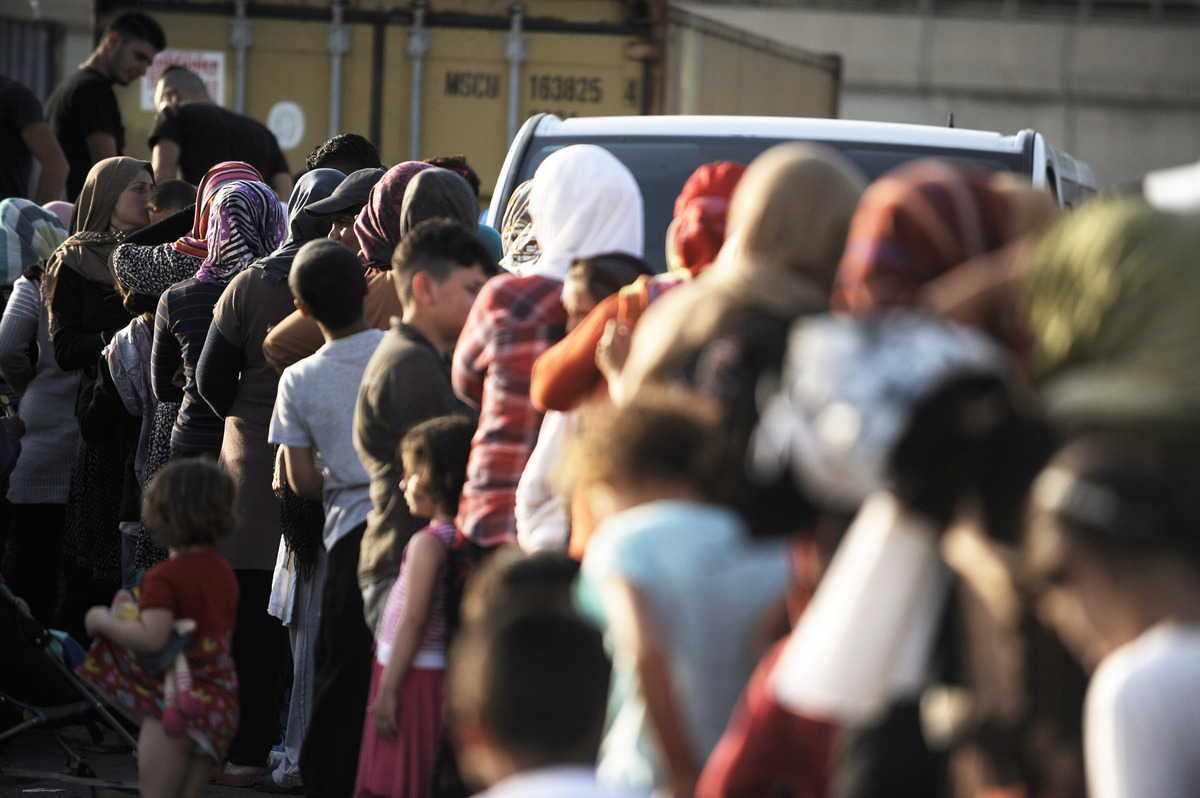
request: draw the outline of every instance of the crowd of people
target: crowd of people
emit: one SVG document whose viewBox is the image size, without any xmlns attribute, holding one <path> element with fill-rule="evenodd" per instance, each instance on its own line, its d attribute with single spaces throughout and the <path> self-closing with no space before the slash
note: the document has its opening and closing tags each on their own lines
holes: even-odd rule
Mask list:
<svg viewBox="0 0 1200 798">
<path fill-rule="evenodd" d="M 235 159 L 198 166 L 172 144 L 151 163 L 113 154 L 90 165 L 72 206 L 4 198 L 0 246 L 12 290 L 0 326 L 0 369 L 7 393 L 0 462 L 8 483 L 3 576 L 32 616 L 86 646 L 63 656 L 139 727 L 140 788 L 145 796 L 201 795 L 209 782 L 308 796 L 805 796 L 1176 796 L 1200 794 L 1200 398 L 1198 218 L 1154 209 L 1139 197 L 1106 197 L 1069 212 L 1023 180 L 936 159 L 908 162 L 870 182 L 843 156 L 818 144 L 778 144 L 748 164 L 706 163 L 680 189 L 667 239 L 668 271 L 645 262 L 642 193 L 631 172 L 603 147 L 575 144 L 552 153 L 510 198 L 500 231 L 479 224 L 479 180 L 462 156 L 384 166 L 368 141 L 350 133 L 316 148 L 301 176 Z M 97 50 L 111 67 L 155 49 L 153 34 L 120 27 Z M 158 88 L 164 97 L 202 91 L 177 70 Z M 189 136 L 187 115 L 175 112 L 161 136 Z"/>
</svg>

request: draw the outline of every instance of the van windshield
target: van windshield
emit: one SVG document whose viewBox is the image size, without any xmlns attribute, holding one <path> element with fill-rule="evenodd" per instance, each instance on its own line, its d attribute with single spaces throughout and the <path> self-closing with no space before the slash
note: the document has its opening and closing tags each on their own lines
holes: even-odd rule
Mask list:
<svg viewBox="0 0 1200 798">
<path fill-rule="evenodd" d="M 666 270 L 665 235 L 673 214 L 674 202 L 688 177 L 702 164 L 725 159 L 748 165 L 762 151 L 784 140 L 753 137 L 636 137 L 618 136 L 573 139 L 568 137 L 533 138 L 520 174 L 520 182 L 531 178 L 542 161 L 552 152 L 577 143 L 597 144 L 609 150 L 632 171 L 642 190 L 646 217 L 645 236 L 646 259 L 660 271 Z M 858 166 L 870 180 L 908 160 L 936 157 L 969 164 L 991 173 L 1022 170 L 1022 154 L 964 150 L 949 156 L 944 149 L 870 142 L 823 141 L 818 142 L 839 151 Z"/>
</svg>

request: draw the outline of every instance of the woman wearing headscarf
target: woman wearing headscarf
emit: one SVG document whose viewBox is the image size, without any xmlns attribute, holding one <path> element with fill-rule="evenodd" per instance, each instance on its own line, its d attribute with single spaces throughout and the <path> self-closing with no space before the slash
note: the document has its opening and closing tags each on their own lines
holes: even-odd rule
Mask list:
<svg viewBox="0 0 1200 798">
<path fill-rule="evenodd" d="M 729 201 L 746 167 L 732 162 L 714 162 L 700 167 L 689 177 L 676 201 L 674 217 L 668 229 L 666 251 L 670 269 L 666 274 L 641 278 L 600 303 L 586 318 L 561 341 L 545 352 L 535 363 L 531 385 L 531 397 L 538 410 L 568 411 L 593 395 L 608 395 L 608 384 L 597 363 L 597 349 L 611 320 L 630 333 L 641 314 L 651 302 L 697 275 L 714 260 L 724 241 Z"/>
<path fill-rule="evenodd" d="M 195 369 L 207 335 L 213 307 L 231 280 L 252 262 L 265 256 L 281 244 L 286 231 L 283 209 L 270 187 L 261 182 L 239 180 L 224 184 L 216 192 L 211 202 L 207 255 L 195 275 L 174 285 L 162 294 L 157 308 L 151 365 L 152 380 L 155 396 L 161 401 L 180 401 L 180 407 L 171 435 L 172 456 L 216 455 L 220 451 L 224 423 L 201 398 L 196 388 Z M 181 368 L 185 380 L 182 388 L 174 383 Z"/>
<path fill-rule="evenodd" d="M 168 243 L 150 245 L 134 243 L 123 243 L 112 252 L 113 269 L 124 268 L 127 273 L 149 271 L 163 276 L 178 275 L 174 283 L 193 277 L 208 254 L 208 237 L 213 201 L 217 191 L 225 184 L 237 180 L 263 182 L 261 175 L 251 165 L 238 161 L 227 161 L 213 166 L 203 178 L 197 191 L 197 199 L 192 211 L 192 224 L 187 233 Z M 157 224 L 150 229 L 157 229 Z"/>
<path fill-rule="evenodd" d="M 391 258 L 396 246 L 402 238 L 401 225 L 403 205 L 409 183 L 418 173 L 439 168 L 430 164 L 416 161 L 406 161 L 392 167 L 372 189 L 368 202 L 355 221 L 355 231 L 361 248 L 358 254 L 365 268 L 386 271 L 390 269 Z"/>
<path fill-rule="evenodd" d="M 263 357 L 262 344 L 268 330 L 295 308 L 287 277 L 295 250 L 306 241 L 326 236 L 331 228 L 329 218 L 315 218 L 304 213 L 304 205 L 329 197 L 345 176 L 336 170 L 320 169 L 305 174 L 297 183 L 289 200 L 287 239 L 272 255 L 253 262 L 233 278 L 217 300 L 195 372 L 197 392 L 225 422 L 219 461 L 238 485 L 238 525 L 220 548 L 235 570 L 240 588 L 238 619 L 231 650 L 239 673 L 242 719 L 224 768 L 215 777 L 224 783 L 248 785 L 263 774 L 274 733 L 283 640 L 280 622 L 267 613 L 272 577 L 281 536 L 280 503 L 272 491 L 273 453 L 267 434 L 279 378 Z"/>
<path fill-rule="evenodd" d="M 837 273 L 832 304 L 834 310 L 868 314 L 889 307 L 915 304 L 921 288 L 963 263 L 996 252 L 1026 234 L 1040 230 L 1057 217 L 1057 208 L 1050 195 L 1008 178 L 994 177 L 958 164 L 936 159 L 909 162 L 880 177 L 864 194 L 855 214 Z"/>
<path fill-rule="evenodd" d="M 529 387 L 534 360 L 565 334 L 566 314 L 561 298 L 564 277 L 574 259 L 618 251 L 641 258 L 644 242 L 642 197 L 638 184 L 627 168 L 608 151 L 595 145 L 574 145 L 553 153 L 537 168 L 528 203 L 540 250 L 539 258 L 524 268 L 521 276 L 505 275 L 487 282 L 472 307 L 453 356 L 452 377 L 455 390 L 464 401 L 480 408 L 481 415 L 468 466 L 468 476 L 457 518 L 458 529 L 470 542 L 486 548 L 516 543 L 515 496 L 518 481 L 537 439 L 543 416 L 530 400 Z"/>
<path fill-rule="evenodd" d="M 27 200 L 11 198 L 0 202 L 0 256 L 14 289 L 0 321 L 0 373 L 21 401 L 21 416 L 25 424 L 21 455 L 9 479 L 7 497 L 11 504 L 11 522 L 8 534 L 11 556 L 8 580 L 14 592 L 26 600 L 34 617 L 48 625 L 53 624 L 56 606 L 59 562 L 70 476 L 70 462 L 79 430 L 72 415 L 79 384 L 78 374 L 62 371 L 55 362 L 49 336 L 48 313 L 39 293 L 41 265 L 67 237 L 67 230 L 56 215 Z"/>
<path fill-rule="evenodd" d="M 761 321 L 779 330 L 777 364 L 782 355 L 783 334 L 793 318 L 827 309 L 834 276 L 855 208 L 866 181 L 848 161 L 829 149 L 810 144 L 784 144 L 771 148 L 754 160 L 735 190 L 728 216 L 726 240 L 715 263 L 691 283 L 651 306 L 639 323 L 620 380 L 620 395 L 629 397 L 648 382 L 682 382 L 704 389 L 696 380 L 705 379 L 702 357 L 708 347 L 743 323 L 754 325 Z"/>
<path fill-rule="evenodd" d="M 417 172 L 408 183 L 398 217 L 397 244 L 416 225 L 429 218 L 442 217 L 458 221 L 470 230 L 478 229 L 478 203 L 467 181 L 456 172 L 435 167 Z M 315 320 L 296 311 L 272 330 L 263 345 L 264 355 L 277 371 L 282 372 L 284 368 L 316 351 L 325 342 Z M 404 315 L 393 279 L 390 256 L 383 271 L 373 268 L 367 268 L 367 294 L 364 299 L 364 319 L 374 328 L 386 330 L 391 329 L 391 318 Z"/>
<path fill-rule="evenodd" d="M 57 364 L 65 371 L 81 370 L 84 379 L 77 407 L 89 405 L 102 351 L 114 334 L 132 319 L 115 287 L 109 256 L 127 234 L 150 223 L 146 203 L 154 187 L 150 164 L 129 157 L 104 159 L 93 166 L 72 212 L 71 236 L 49 258 L 42 280 L 42 298 L 49 311 L 50 335 Z M 87 640 L 82 617 L 90 605 L 107 604 L 120 584 L 120 520 L 127 442 L 121 433 L 127 419 L 114 418 L 104 439 L 89 442 L 81 436 L 76 447 L 64 532 L 64 573 L 67 585 L 61 619 L 62 627 L 78 639 Z"/>
</svg>

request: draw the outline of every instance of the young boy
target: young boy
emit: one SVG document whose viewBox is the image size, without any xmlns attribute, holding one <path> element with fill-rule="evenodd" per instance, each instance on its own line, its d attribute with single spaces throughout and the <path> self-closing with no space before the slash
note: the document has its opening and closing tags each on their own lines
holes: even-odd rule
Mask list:
<svg viewBox="0 0 1200 798">
<path fill-rule="evenodd" d="M 488 252 L 474 235 L 459 223 L 436 219 L 417 225 L 398 247 L 391 266 L 404 315 L 388 333 L 372 332 L 381 343 L 364 369 L 339 383 L 339 409 L 354 421 L 339 433 L 339 440 L 365 469 L 361 482 L 365 491 L 369 473 L 369 492 L 358 524 L 329 551 L 320 636 L 316 654 L 313 712 L 301 759 L 305 787 L 311 795 L 348 795 L 353 792 L 371 671 L 373 631 L 399 567 L 400 557 L 408 538 L 424 524 L 410 517 L 399 484 L 404 475 L 393 465 L 397 444 L 410 428 L 427 419 L 463 410 L 450 386 L 448 357 L 476 294 L 494 271 Z M 308 359 L 288 368 L 280 386 L 290 385 L 289 374 Z M 364 595 L 359 586 L 368 589 L 368 614 L 364 620 Z M 357 284 L 362 285 L 362 267 L 358 265 Z"/>
<path fill-rule="evenodd" d="M 511 618 L 498 624 L 486 622 L 467 628 L 454 647 L 448 680 L 448 723 L 452 726 L 462 772 L 472 782 L 489 788 L 479 798 L 600 798 L 624 795 L 597 785 L 595 767 L 604 723 L 610 668 L 599 631 L 570 614 L 540 611 Z"/>
<path fill-rule="evenodd" d="M 155 189 L 147 205 L 150 218 L 152 224 L 159 222 L 196 203 L 197 191 L 196 187 L 186 181 L 178 179 L 167 179 L 156 185 Z"/>
<path fill-rule="evenodd" d="M 294 606 L 295 656 L 299 664 L 305 652 L 312 651 L 311 681 L 299 666 L 294 689 L 305 683 L 311 685 L 313 702 L 301 701 L 298 706 L 316 708 L 317 697 L 326 686 L 328 669 L 322 666 L 339 656 L 343 640 L 350 633 L 336 609 L 347 573 L 354 574 L 357 564 L 357 540 L 371 506 L 367 476 L 351 443 L 354 401 L 363 372 L 384 333 L 369 327 L 363 319 L 364 273 L 354 254 L 339 243 L 325 239 L 308 242 L 297 254 L 288 278 L 297 309 L 317 321 L 326 342 L 316 353 L 286 369 L 281 379 L 268 439 L 283 446 L 281 475 L 299 496 L 324 500 L 325 587 L 322 591 L 320 613 L 307 611 L 317 597 L 299 594 L 303 587 L 315 592 L 319 578 L 298 581 Z M 300 773 L 305 787 L 315 794 L 323 794 L 309 783 L 309 769 L 323 769 L 319 756 L 314 762 L 300 749 Z M 288 722 L 313 727 L 316 712 L 306 717 L 293 715 Z M 271 777 L 277 788 L 298 788 L 294 774 L 284 774 L 292 784 Z M 359 703 L 355 723 L 361 725 L 365 700 Z M 352 704 L 340 708 L 346 716 L 354 715 Z M 314 458 L 319 452 L 323 466 L 319 471 Z"/>
</svg>

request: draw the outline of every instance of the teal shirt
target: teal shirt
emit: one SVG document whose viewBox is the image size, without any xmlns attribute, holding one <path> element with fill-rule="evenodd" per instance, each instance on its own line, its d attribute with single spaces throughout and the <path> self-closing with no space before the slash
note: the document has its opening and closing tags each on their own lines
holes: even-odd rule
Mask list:
<svg viewBox="0 0 1200 798">
<path fill-rule="evenodd" d="M 638 589 L 649 604 L 668 659 L 672 679 L 697 761 L 703 764 L 724 731 L 737 700 L 756 664 L 752 638 L 759 619 L 772 603 L 783 598 L 790 576 L 785 541 L 751 542 L 739 517 L 725 507 L 682 501 L 662 501 L 645 504 L 610 517 L 598 526 L 587 549 L 575 591 L 579 611 L 602 628 L 614 662 L 606 729 L 598 764 L 598 776 L 605 785 L 640 793 L 667 786 L 666 771 L 657 751 L 634 662 L 627 652 L 614 651 L 601 599 L 601 585 L 610 578 L 622 579 Z"/>
</svg>

